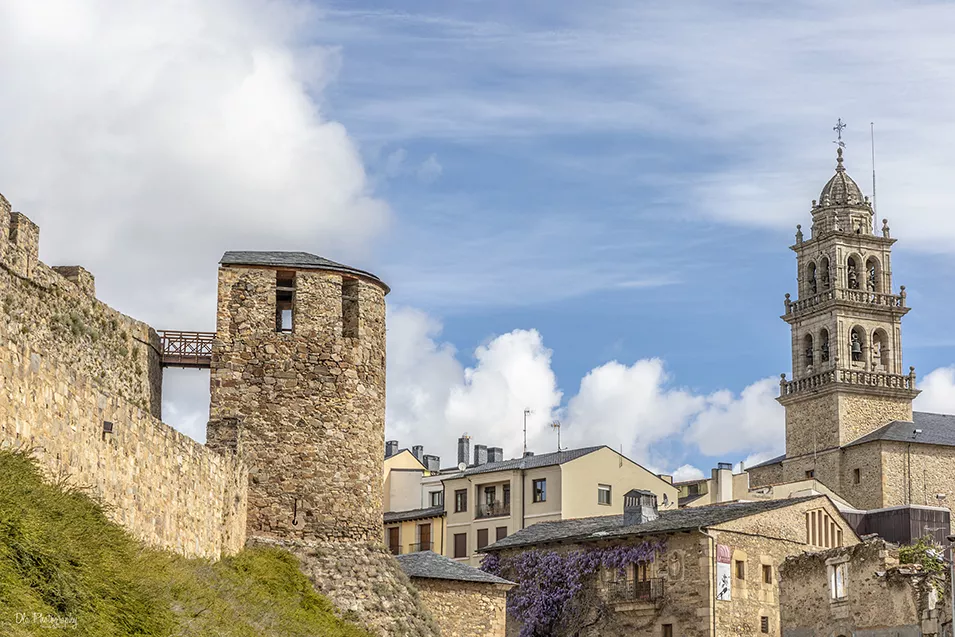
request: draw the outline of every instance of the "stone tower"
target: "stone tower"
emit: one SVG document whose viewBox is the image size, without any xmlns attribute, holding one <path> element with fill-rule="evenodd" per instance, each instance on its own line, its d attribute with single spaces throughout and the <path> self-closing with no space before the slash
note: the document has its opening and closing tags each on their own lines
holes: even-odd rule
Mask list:
<svg viewBox="0 0 955 637">
<path fill-rule="evenodd" d="M 219 263 L 217 329 L 213 350 L 211 376 L 211 408 L 208 438 L 210 446 L 233 446 L 250 467 L 249 502 L 247 522 L 248 537 L 311 542 L 342 541 L 370 544 L 381 543 L 382 513 L 381 479 L 383 460 L 385 401 L 385 296 L 390 289 L 372 274 L 305 253 L 269 252 L 227 252 Z"/>
<path fill-rule="evenodd" d="M 843 149 L 839 147 L 835 174 L 823 188 L 818 201 L 812 201 L 812 228 L 807 239 L 798 225 L 795 245 L 790 247 L 797 255 L 798 300 L 786 295 L 784 320 L 792 327 L 792 381 L 782 377 L 779 401 L 786 409 L 786 458 L 813 457 L 819 452 L 839 448 L 893 420 L 912 421 L 912 400 L 916 396 L 914 368 L 903 369 L 901 333 L 901 319 L 907 312 L 904 285 L 896 295 L 892 284 L 891 257 L 892 239 L 885 219 L 879 234 L 873 232 L 873 208 L 843 166 Z M 811 475 L 810 465 L 787 462 L 786 480 L 798 479 Z"/>
</svg>

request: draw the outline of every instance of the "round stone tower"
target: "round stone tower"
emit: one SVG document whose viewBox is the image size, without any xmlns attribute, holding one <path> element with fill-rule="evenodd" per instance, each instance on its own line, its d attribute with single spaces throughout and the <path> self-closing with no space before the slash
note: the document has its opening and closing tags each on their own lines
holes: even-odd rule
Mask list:
<svg viewBox="0 0 955 637">
<path fill-rule="evenodd" d="M 385 406 L 385 296 L 390 289 L 372 274 L 305 253 L 273 252 L 226 252 L 219 268 L 217 327 L 211 366 L 211 402 L 208 445 L 233 447 L 250 468 L 247 527 L 249 538 L 380 543 L 382 531 L 382 476 Z"/>
</svg>

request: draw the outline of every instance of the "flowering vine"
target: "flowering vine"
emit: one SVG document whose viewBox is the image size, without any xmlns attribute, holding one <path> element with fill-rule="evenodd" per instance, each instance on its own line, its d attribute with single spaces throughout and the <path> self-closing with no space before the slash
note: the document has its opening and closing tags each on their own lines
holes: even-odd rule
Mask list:
<svg viewBox="0 0 955 637">
<path fill-rule="evenodd" d="M 653 562 L 658 554 L 665 551 L 665 543 L 661 541 L 646 541 L 641 544 L 583 549 L 561 553 L 553 550 L 528 550 L 509 557 L 502 557 L 497 554 L 488 554 L 481 563 L 482 570 L 514 581 L 519 585 L 508 594 L 508 613 L 521 622 L 520 637 L 548 637 L 561 634 L 560 628 L 567 629 L 589 610 L 578 605 L 586 586 L 601 567 L 615 570 L 622 574 L 629 565 L 641 562 Z"/>
</svg>

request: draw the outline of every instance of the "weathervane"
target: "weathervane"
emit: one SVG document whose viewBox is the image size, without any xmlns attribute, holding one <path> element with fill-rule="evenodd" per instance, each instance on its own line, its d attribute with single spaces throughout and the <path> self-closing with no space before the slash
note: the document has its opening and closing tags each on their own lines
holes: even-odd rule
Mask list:
<svg viewBox="0 0 955 637">
<path fill-rule="evenodd" d="M 841 148 L 845 148 L 845 144 L 842 140 L 842 131 L 848 126 L 842 122 L 841 118 L 839 118 L 835 127 L 832 129 L 837 132 L 837 139 L 832 143 L 836 143 Z"/>
</svg>

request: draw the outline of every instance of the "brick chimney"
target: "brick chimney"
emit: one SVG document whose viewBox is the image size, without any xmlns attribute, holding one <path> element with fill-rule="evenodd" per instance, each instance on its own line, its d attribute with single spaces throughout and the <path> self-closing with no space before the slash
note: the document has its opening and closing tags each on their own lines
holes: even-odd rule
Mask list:
<svg viewBox="0 0 955 637">
<path fill-rule="evenodd" d="M 488 450 L 488 463 L 500 462 L 504 461 L 503 448 L 499 447 L 489 447 Z"/>
<path fill-rule="evenodd" d="M 458 464 L 463 464 L 467 465 L 469 463 L 470 447 L 470 437 L 466 434 L 458 439 L 458 451 L 457 456 Z"/>
<path fill-rule="evenodd" d="M 387 458 L 393 456 L 398 451 L 398 447 L 399 443 L 397 440 L 393 440 L 385 442 L 385 457 Z"/>
<path fill-rule="evenodd" d="M 657 497 L 652 492 L 638 489 L 632 489 L 624 495 L 624 517 L 623 522 L 624 526 L 628 526 L 642 524 L 657 519 L 659 516 L 657 506 Z"/>
<path fill-rule="evenodd" d="M 416 459 L 423 463 L 423 445 L 414 445 L 412 448 L 412 453 Z"/>
<path fill-rule="evenodd" d="M 486 445 L 474 445 L 474 465 L 476 466 L 485 465 L 488 461 L 488 449 Z"/>
</svg>

